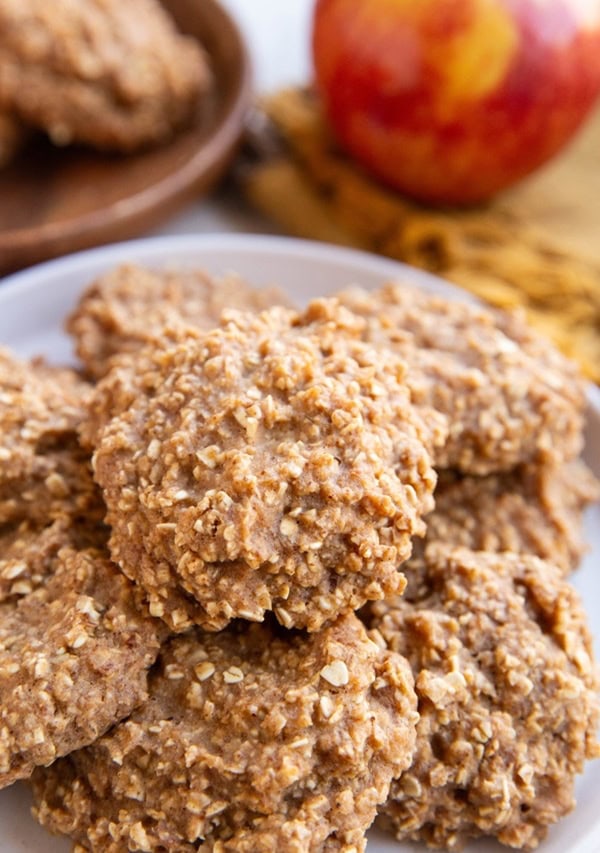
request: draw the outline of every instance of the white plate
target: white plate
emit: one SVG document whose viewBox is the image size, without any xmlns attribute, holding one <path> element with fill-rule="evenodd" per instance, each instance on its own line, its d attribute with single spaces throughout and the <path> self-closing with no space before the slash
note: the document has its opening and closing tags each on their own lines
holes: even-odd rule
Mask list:
<svg viewBox="0 0 600 853">
<path fill-rule="evenodd" d="M 120 262 L 135 261 L 151 267 L 177 266 L 202 267 L 215 275 L 235 271 L 255 285 L 277 284 L 285 288 L 298 303 L 315 296 L 329 294 L 352 283 L 373 289 L 391 278 L 410 281 L 427 289 L 455 298 L 472 300 L 464 292 L 420 271 L 364 253 L 284 238 L 226 235 L 203 235 L 145 240 L 109 246 L 51 262 L 10 277 L 0 286 L 0 343 L 8 345 L 23 356 L 42 353 L 54 361 L 73 360 L 70 343 L 61 330 L 64 317 L 74 305 L 82 289 L 98 274 Z M 600 762 L 594 762 L 578 782 L 578 806 L 575 812 L 551 830 L 549 837 L 539 848 L 540 853 L 600 853 Z M 28 817 L 29 795 L 24 786 L 15 786 L 0 793 L 1 853 L 21 853 L 27 851 L 63 853 L 71 848 L 67 841 L 51 838 Z M 583 595 L 596 637 L 596 652 L 600 656 L 600 580 L 596 564 L 600 555 L 600 506 L 590 508 L 587 519 L 589 541 L 594 545 L 573 581 Z M 591 388 L 586 457 L 588 463 L 600 476 L 600 395 L 597 388 Z M 426 849 L 415 845 L 401 845 L 375 831 L 369 835 L 368 853 L 400 853 Z M 507 849 L 493 842 L 479 841 L 467 847 L 469 853 L 489 853 Z"/>
</svg>

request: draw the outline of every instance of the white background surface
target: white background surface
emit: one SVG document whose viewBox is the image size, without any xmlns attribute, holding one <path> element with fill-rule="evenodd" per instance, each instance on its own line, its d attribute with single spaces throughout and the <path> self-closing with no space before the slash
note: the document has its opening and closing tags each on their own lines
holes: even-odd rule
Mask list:
<svg viewBox="0 0 600 853">
<path fill-rule="evenodd" d="M 255 238 L 230 235 L 225 237 L 213 236 L 180 237 L 177 241 L 154 240 L 103 248 L 54 262 L 16 275 L 0 287 L 0 342 L 7 344 L 25 357 L 40 352 L 62 362 L 70 356 L 70 343 L 62 331 L 62 320 L 73 306 L 81 289 L 100 272 L 124 260 L 138 261 L 149 266 L 180 264 L 206 268 L 216 274 L 236 270 L 254 285 L 277 284 L 287 288 L 295 301 L 302 302 L 316 295 L 327 294 L 350 284 L 375 287 L 388 278 L 408 278 L 427 287 L 435 279 L 417 270 L 409 270 L 387 260 L 338 248 L 276 238 Z M 585 775 L 577 782 L 578 807 L 575 812 L 552 829 L 549 838 L 539 847 L 539 853 L 600 853 L 600 761 L 588 764 Z M 71 846 L 66 840 L 49 837 L 29 816 L 29 793 L 23 785 L 17 785 L 0 792 L 0 853 L 67 853 Z M 573 579 L 583 597 L 596 637 L 596 652 L 600 655 L 600 576 L 597 569 L 600 556 L 600 506 L 595 505 L 587 515 L 588 539 L 594 547 Z M 586 460 L 600 476 L 600 405 L 590 412 Z M 367 853 L 426 853 L 423 846 L 399 844 L 389 837 L 370 832 Z M 465 853 L 499 853 L 506 849 L 492 841 L 484 840 L 470 844 Z"/>
<path fill-rule="evenodd" d="M 311 78 L 311 66 L 309 46 L 313 0 L 220 0 L 223 6 L 231 12 L 247 41 L 253 62 L 255 86 L 260 93 L 271 92 L 284 85 L 305 82 Z M 153 232 L 158 235 L 221 231 L 252 232 L 264 233 L 277 230 L 273 226 L 251 213 L 242 203 L 238 203 L 222 191 L 218 191 L 210 197 L 192 204 Z"/>
</svg>

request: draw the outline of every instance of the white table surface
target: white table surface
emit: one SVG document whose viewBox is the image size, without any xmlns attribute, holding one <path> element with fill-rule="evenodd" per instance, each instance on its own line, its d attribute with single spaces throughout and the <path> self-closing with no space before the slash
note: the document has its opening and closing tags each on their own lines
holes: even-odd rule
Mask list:
<svg viewBox="0 0 600 853">
<path fill-rule="evenodd" d="M 311 75 L 310 44 L 310 24 L 315 0 L 219 0 L 234 17 L 247 41 L 254 66 L 255 89 L 260 93 L 267 93 L 288 84 L 307 82 Z M 220 189 L 207 198 L 197 200 L 147 236 L 156 235 L 220 232 L 276 233 L 277 229 L 258 215 L 254 214 L 241 200 Z"/>
</svg>

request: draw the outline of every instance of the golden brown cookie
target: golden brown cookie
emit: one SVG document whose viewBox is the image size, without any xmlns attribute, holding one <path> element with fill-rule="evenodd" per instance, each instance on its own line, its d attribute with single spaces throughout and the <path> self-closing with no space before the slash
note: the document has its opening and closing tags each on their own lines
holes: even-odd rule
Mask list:
<svg viewBox="0 0 600 853">
<path fill-rule="evenodd" d="M 434 542 L 467 547 L 471 549 L 494 552 L 509 551 L 532 554 L 553 563 L 566 575 L 575 569 L 587 549 L 583 528 L 583 513 L 586 507 L 600 498 L 600 485 L 592 473 L 580 459 L 564 464 L 538 467 L 523 466 L 510 472 L 479 477 L 470 476 L 442 470 L 435 492 L 435 510 L 426 518 L 427 534 L 422 543 L 415 544 L 417 552 Z"/>
<path fill-rule="evenodd" d="M 52 831 L 69 835 L 85 850 L 115 853 L 125 850 L 178 851 L 208 850 L 253 853 L 363 851 L 365 831 L 373 820 L 378 803 L 385 799 L 391 780 L 411 763 L 417 714 L 411 675 L 406 660 L 375 645 L 354 615 L 348 615 L 322 631 L 308 635 L 274 628 L 270 623 L 259 625 L 238 624 L 218 634 L 189 633 L 168 642 L 149 680 L 150 696 L 146 704 L 94 745 L 34 774 L 35 817 Z"/>
<path fill-rule="evenodd" d="M 107 372 L 111 357 L 120 353 L 134 352 L 147 344 L 152 343 L 165 327 L 172 329 L 194 327 L 207 330 L 218 324 L 222 311 L 227 308 L 259 311 L 277 304 L 288 305 L 289 301 L 284 293 L 275 288 L 254 289 L 234 275 L 216 279 L 201 271 L 153 271 L 128 263 L 116 268 L 97 279 L 83 294 L 75 310 L 67 320 L 67 330 L 75 337 L 77 353 L 91 377 L 99 378 Z"/>
<path fill-rule="evenodd" d="M 0 534 L 0 603 L 16 600 L 21 597 L 28 595 L 45 582 L 55 569 L 58 552 L 67 545 L 79 550 L 94 547 L 105 547 L 109 533 L 99 518 L 72 517 L 65 515 L 44 525 L 36 521 L 24 520 L 17 524 L 2 527 Z"/>
<path fill-rule="evenodd" d="M 407 657 L 412 665 L 419 702 L 416 757 L 410 769 L 394 782 L 382 821 L 401 840 L 421 840 L 432 846 L 457 851 L 468 838 L 491 834 L 509 846 L 532 850 L 546 835 L 547 828 L 573 808 L 573 780 L 588 758 L 600 756 L 596 733 L 599 717 L 598 686 L 592 658 L 592 643 L 579 597 L 556 568 L 534 557 L 444 548 L 427 549 L 424 581 L 417 596 L 372 604 L 368 623 L 380 632 L 387 646 Z"/>
<path fill-rule="evenodd" d="M 127 715 L 146 698 L 146 673 L 158 654 L 161 630 L 149 616 L 132 585 L 107 558 L 104 552 L 92 549 L 80 551 L 64 546 L 52 559 L 51 571 L 34 592 L 0 603 L 0 788 L 29 776 L 36 765 L 47 765 L 56 758 L 92 742 L 111 726 Z"/>
<path fill-rule="evenodd" d="M 45 581 L 54 569 L 58 552 L 66 545 L 78 549 L 106 546 L 108 534 L 103 522 L 106 510 L 98 487 L 93 480 L 90 453 L 79 446 L 77 431 L 84 416 L 86 399 L 90 389 L 73 371 L 52 367 L 40 362 L 21 362 L 6 351 L 0 351 L 0 602 L 13 601 L 32 592 Z"/>
<path fill-rule="evenodd" d="M 561 461 L 573 458 L 581 451 L 585 394 L 583 382 L 576 368 L 547 341 L 531 330 L 516 316 L 458 301 L 454 302 L 404 284 L 390 284 L 375 292 L 349 291 L 339 295 L 342 303 L 367 320 L 366 341 L 392 349 L 408 363 L 408 377 L 416 403 L 430 406 L 447 416 L 450 427 L 448 442 L 434 454 L 436 466 L 478 475 L 511 469 L 519 464 L 552 460 Z"/>
<path fill-rule="evenodd" d="M 0 350 L 0 525 L 17 524 L 26 520 L 42 528 L 56 519 L 81 517 L 101 519 L 104 513 L 98 491 L 92 479 L 90 453 L 79 446 L 78 430 L 85 416 L 87 397 L 91 389 L 74 371 L 50 366 L 40 362 L 22 362 L 5 350 Z"/>
<path fill-rule="evenodd" d="M 5 349 L 0 349 L 0 481 L 5 482 L 29 476 L 36 463 L 36 456 L 43 455 L 47 447 L 59 445 L 61 440 L 68 440 L 77 435 L 77 429 L 84 417 L 87 394 L 91 389 L 74 371 L 49 366 L 40 361 L 24 362 Z"/>
<path fill-rule="evenodd" d="M 40 362 L 24 363 L 4 351 L 0 352 L 0 788 L 29 775 L 36 764 L 45 764 L 91 741 L 124 716 L 145 698 L 146 671 L 157 655 L 163 629 L 149 615 L 138 592 L 109 559 L 106 545 L 108 533 L 102 522 L 106 510 L 92 476 L 90 455 L 77 443 L 77 431 L 84 414 L 89 387 L 72 371 L 50 367 Z"/>
<path fill-rule="evenodd" d="M 77 439 L 75 435 L 67 437 L 60 437 L 55 444 L 53 439 L 47 443 L 36 445 L 35 452 L 29 461 L 28 471 L 22 475 L 12 476 L 5 471 L 5 477 L 0 473 L 0 523 L 17 522 L 26 519 L 41 524 L 67 516 L 80 517 L 92 513 L 101 518 L 104 512 L 97 487 L 92 478 L 90 454 L 79 446 Z"/>
<path fill-rule="evenodd" d="M 386 358 L 360 341 L 362 322 L 331 300 L 313 302 L 303 314 L 277 307 L 259 315 L 230 312 L 218 329 L 204 335 L 192 331 L 174 344 L 150 347 L 138 357 L 113 369 L 98 387 L 92 406 L 96 449 L 94 457 L 95 475 L 106 500 L 112 557 L 127 575 L 146 590 L 152 614 L 163 617 L 174 631 L 183 631 L 193 623 L 217 631 L 236 617 L 259 621 L 269 609 L 285 627 L 306 627 L 311 631 L 366 602 L 400 591 L 405 581 L 397 566 L 411 554 L 411 535 L 425 532 L 421 516 L 431 509 L 435 479 L 427 447 L 443 437 L 433 416 L 427 424 L 411 405 L 402 362 L 390 353 Z"/>
<path fill-rule="evenodd" d="M 59 0 L 50 4 L 43 0 L 4 0 L 0 5 L 0 108 L 8 109 L 29 124 L 47 132 L 55 144 L 84 143 L 97 148 L 125 152 L 167 140 L 176 129 L 190 121 L 197 110 L 200 97 L 209 89 L 209 74 L 204 55 L 194 40 L 177 32 L 173 22 L 157 0 Z"/>
</svg>

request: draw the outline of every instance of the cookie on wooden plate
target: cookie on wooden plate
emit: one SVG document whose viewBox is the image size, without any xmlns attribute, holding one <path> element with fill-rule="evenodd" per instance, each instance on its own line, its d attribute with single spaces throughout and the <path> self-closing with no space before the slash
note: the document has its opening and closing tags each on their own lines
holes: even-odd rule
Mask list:
<svg viewBox="0 0 600 853">
<path fill-rule="evenodd" d="M 41 0 L 11 0 L 0 4 L 0 107 L 12 111 L 27 124 L 46 132 L 56 144 L 84 143 L 99 149 L 127 152 L 169 139 L 178 128 L 192 120 L 201 97 L 207 92 L 210 77 L 204 55 L 196 41 L 179 33 L 158 0 L 65 0 L 50 5 Z"/>
</svg>

